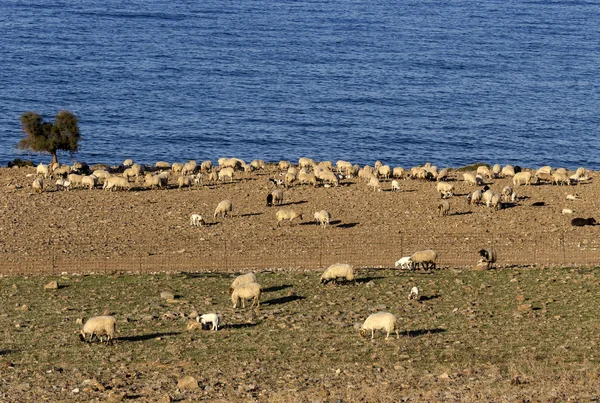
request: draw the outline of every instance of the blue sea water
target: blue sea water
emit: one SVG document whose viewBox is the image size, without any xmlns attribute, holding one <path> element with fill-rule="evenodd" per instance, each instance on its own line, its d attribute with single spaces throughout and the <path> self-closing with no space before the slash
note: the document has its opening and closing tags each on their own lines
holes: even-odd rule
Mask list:
<svg viewBox="0 0 600 403">
<path fill-rule="evenodd" d="M 181 0 L 170 2 L 155 0 L 1 0 L 0 13 L 0 165 L 17 157 L 48 161 L 50 156 L 19 151 L 14 147 L 21 137 L 20 114 L 33 109 L 50 120 L 62 108 L 77 114 L 83 139 L 77 155 L 59 154 L 59 160 L 118 163 L 129 157 L 141 162 L 217 159 L 224 156 L 272 161 L 308 156 L 320 161 L 342 159 L 369 165 L 377 159 L 392 165 L 412 166 L 429 161 L 439 166 L 455 167 L 479 161 L 535 167 L 543 165 L 600 169 L 600 2 L 573 0 L 473 0 L 330 1 L 322 0 Z"/>
</svg>

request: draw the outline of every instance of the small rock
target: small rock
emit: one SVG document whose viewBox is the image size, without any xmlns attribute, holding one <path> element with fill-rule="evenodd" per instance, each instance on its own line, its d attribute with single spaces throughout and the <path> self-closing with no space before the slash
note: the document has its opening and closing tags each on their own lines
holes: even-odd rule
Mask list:
<svg viewBox="0 0 600 403">
<path fill-rule="evenodd" d="M 174 295 L 172 292 L 166 291 L 162 291 L 160 295 L 161 299 L 166 300 L 175 300 Z"/>
<path fill-rule="evenodd" d="M 368 288 L 371 288 L 375 286 L 375 284 L 372 280 L 367 283 L 364 285 Z"/>
<path fill-rule="evenodd" d="M 76 320 L 76 324 L 81 325 L 83 324 L 83 318 L 77 318 Z"/>
<path fill-rule="evenodd" d="M 532 311 L 532 305 L 530 304 L 522 304 L 518 306 L 517 309 L 520 312 L 528 312 Z"/>
<path fill-rule="evenodd" d="M 22 306 L 15 308 L 17 311 L 28 311 L 29 309 L 30 308 L 26 305 L 22 305 Z"/>
<path fill-rule="evenodd" d="M 439 375 L 438 379 L 444 381 L 448 381 L 449 379 L 449 375 L 446 373 L 442 373 L 444 374 Z"/>
<path fill-rule="evenodd" d="M 196 379 L 193 377 L 188 375 L 183 377 L 178 381 L 177 386 L 180 391 L 185 391 L 183 390 L 192 391 L 198 389 L 198 383 Z"/>
<path fill-rule="evenodd" d="M 106 399 L 106 403 L 114 403 L 123 401 L 125 399 L 126 393 L 124 392 L 119 393 L 112 391 L 110 392 L 109 392 Z"/>
<path fill-rule="evenodd" d="M 197 311 L 195 310 L 193 311 L 187 316 L 191 319 L 196 319 L 199 315 Z"/>
<path fill-rule="evenodd" d="M 80 389 L 78 388 L 74 388 L 72 391 L 73 394 L 76 394 L 80 392 Z"/>
<path fill-rule="evenodd" d="M 521 303 L 525 301 L 526 299 L 524 295 L 517 295 L 515 298 L 516 301 L 521 302 Z"/>
</svg>

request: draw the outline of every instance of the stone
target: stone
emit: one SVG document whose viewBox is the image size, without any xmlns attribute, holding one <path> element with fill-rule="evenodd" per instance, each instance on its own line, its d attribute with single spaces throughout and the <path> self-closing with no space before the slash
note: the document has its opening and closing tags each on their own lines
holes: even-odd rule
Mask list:
<svg viewBox="0 0 600 403">
<path fill-rule="evenodd" d="M 57 281 L 50 281 L 44 285 L 44 289 L 50 290 L 54 290 L 58 289 L 58 285 Z"/>
<path fill-rule="evenodd" d="M 198 389 L 198 383 L 197 381 L 194 377 L 187 375 L 181 378 L 180 378 L 177 384 L 178 389 L 181 391 L 192 391 Z"/>
</svg>

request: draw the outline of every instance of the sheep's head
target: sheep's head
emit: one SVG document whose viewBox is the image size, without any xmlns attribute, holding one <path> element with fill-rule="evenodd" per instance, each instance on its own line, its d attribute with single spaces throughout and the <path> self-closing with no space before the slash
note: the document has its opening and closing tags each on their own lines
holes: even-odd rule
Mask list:
<svg viewBox="0 0 600 403">
<path fill-rule="evenodd" d="M 354 273 L 352 272 L 351 272 L 346 275 L 346 280 L 349 281 L 354 281 L 355 279 Z"/>
<path fill-rule="evenodd" d="M 361 327 L 359 331 L 360 336 L 364 338 L 367 334 L 367 330 Z"/>
</svg>

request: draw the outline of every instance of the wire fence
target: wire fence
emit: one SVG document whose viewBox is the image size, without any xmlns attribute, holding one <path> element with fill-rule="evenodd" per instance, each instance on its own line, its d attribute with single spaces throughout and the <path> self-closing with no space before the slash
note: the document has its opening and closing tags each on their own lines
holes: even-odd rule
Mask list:
<svg viewBox="0 0 600 403">
<path fill-rule="evenodd" d="M 276 270 L 320 270 L 336 262 L 350 263 L 357 268 L 393 268 L 396 260 L 420 250 L 433 249 L 438 252 L 437 266 L 441 268 L 462 268 L 475 266 L 479 258 L 478 251 L 483 248 L 492 248 L 497 252 L 497 267 L 516 267 L 531 266 L 558 267 L 593 266 L 600 265 L 600 240 L 593 236 L 583 236 L 579 233 L 543 232 L 524 235 L 504 234 L 500 237 L 484 232 L 438 234 L 434 237 L 416 233 L 387 233 L 383 232 L 367 237 L 363 234 L 329 234 L 325 229 L 322 234 L 313 236 L 223 240 L 205 241 L 193 246 L 193 255 L 169 254 L 75 258 L 59 253 L 51 253 L 41 256 L 26 256 L 11 254 L 0 254 L 0 274 L 6 275 L 134 272 L 138 273 L 161 272 L 228 272 Z"/>
</svg>

